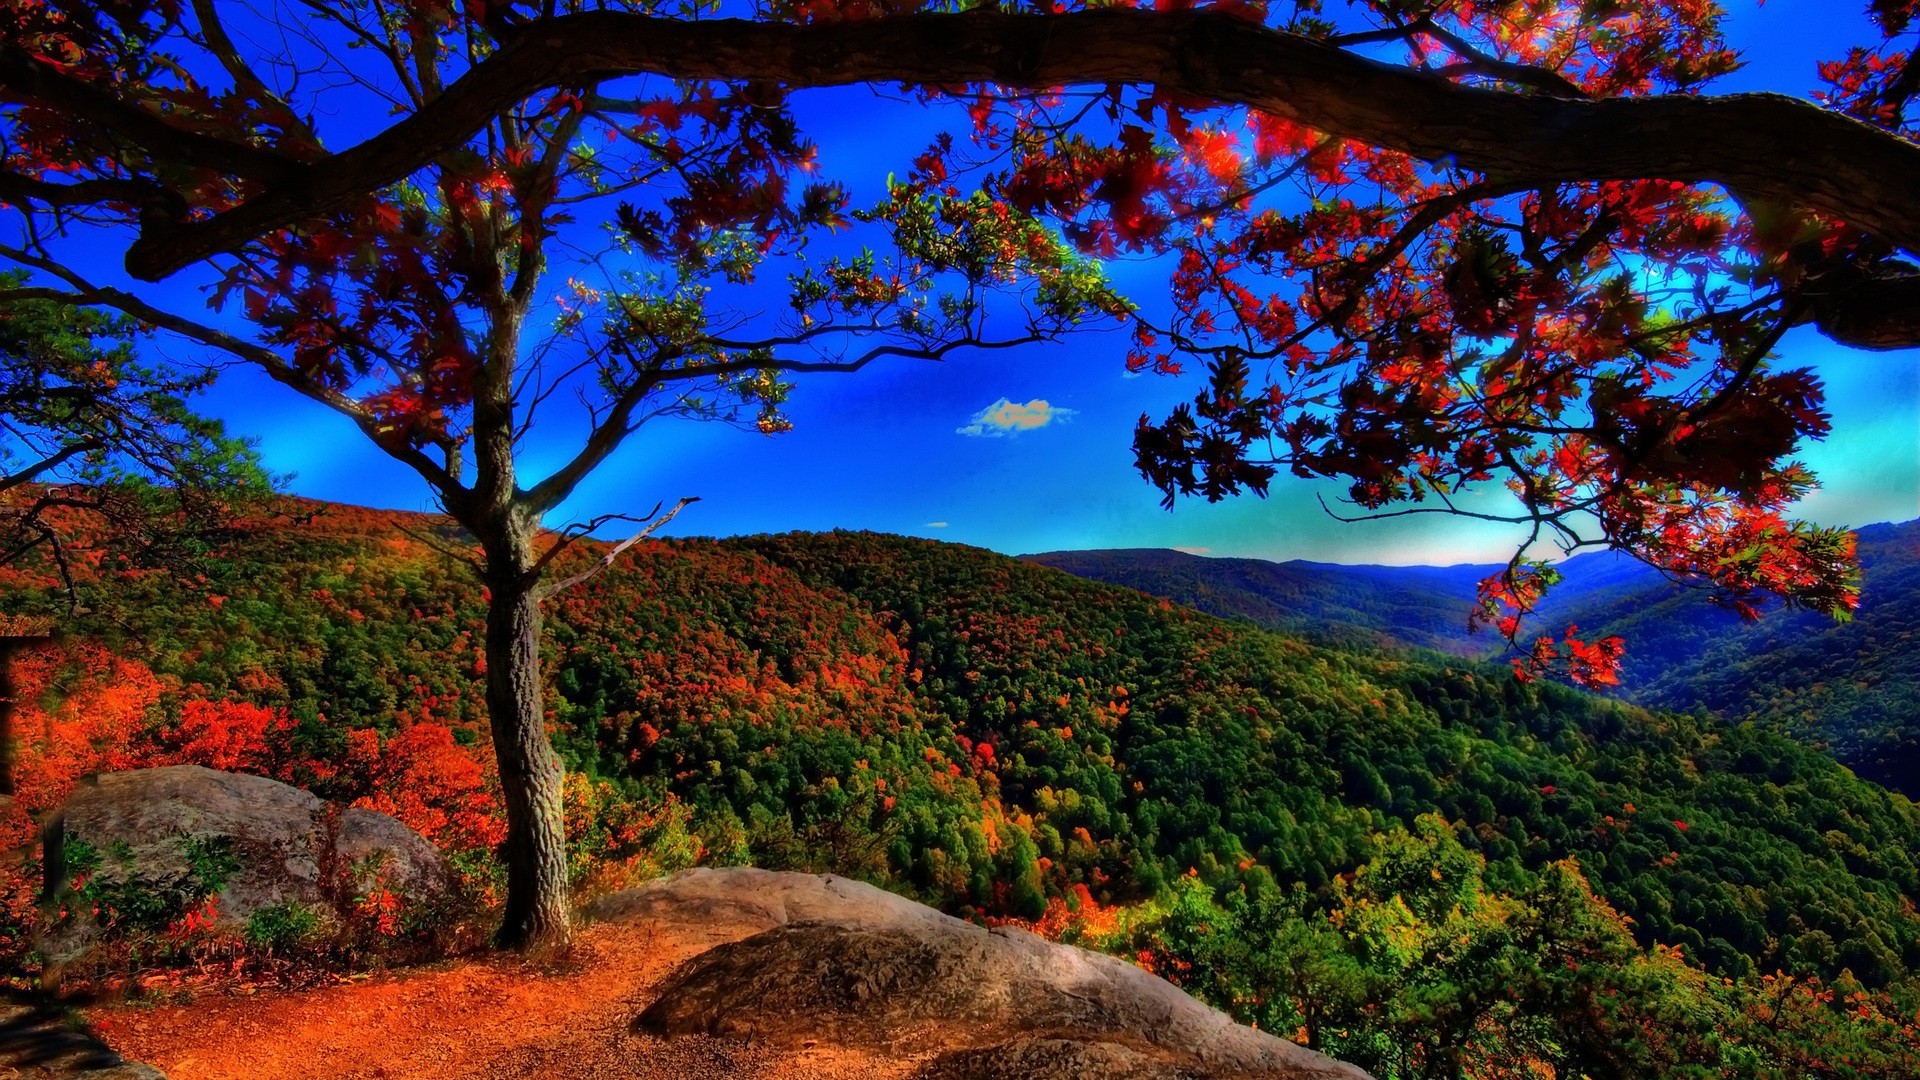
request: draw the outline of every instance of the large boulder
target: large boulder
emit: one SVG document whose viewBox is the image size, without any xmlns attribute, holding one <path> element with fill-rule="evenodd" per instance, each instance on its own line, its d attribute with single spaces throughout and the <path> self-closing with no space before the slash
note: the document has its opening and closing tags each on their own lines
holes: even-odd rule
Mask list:
<svg viewBox="0 0 1920 1080">
<path fill-rule="evenodd" d="M 960 1050 L 944 1054 L 913 1075 L 912 1080 L 1201 1080 L 1209 1075 L 1203 1068 L 1182 1059 L 1184 1055 L 1113 1043 L 1034 1038 L 983 1048 Z"/>
<path fill-rule="evenodd" d="M 924 1076 L 955 1080 L 1059 1075 L 1120 1080 L 1157 1080 L 1259 1077 L 1277 1080 L 1366 1080 L 1365 1072 L 1268 1034 L 1240 1026 L 1156 976 L 1115 958 L 1053 943 L 1016 929 L 984 929 L 866 885 L 840 878 L 748 870 L 699 870 L 609 898 L 592 910 L 600 918 L 645 919 L 677 928 L 719 922 L 729 940 L 689 960 L 634 1023 L 636 1030 L 663 1036 L 702 1034 L 800 1047 L 814 1041 L 892 1053 L 935 1056 Z"/>
<path fill-rule="evenodd" d="M 802 921 L 838 922 L 871 927 L 939 927 L 956 921 L 931 908 L 863 882 L 838 876 L 769 871 L 751 867 L 705 868 L 686 870 L 603 898 L 585 909 L 589 920 L 623 922 L 655 921 L 670 925 L 704 928 L 713 934 L 737 938 Z"/>
<path fill-rule="evenodd" d="M 268 778 L 183 765 L 102 775 L 78 787 L 57 812 L 46 831 L 45 859 L 50 880 L 78 888 L 64 902 L 68 916 L 49 929 L 42 947 L 52 965 L 61 966 L 87 953 L 109 929 L 161 931 L 192 910 L 210 917 L 211 931 L 271 936 L 290 927 L 322 933 L 343 925 L 356 898 L 384 888 L 406 906 L 434 903 L 445 895 L 450 878 L 443 858 L 431 844 L 391 816 L 358 809 L 340 809 L 306 791 Z"/>
</svg>

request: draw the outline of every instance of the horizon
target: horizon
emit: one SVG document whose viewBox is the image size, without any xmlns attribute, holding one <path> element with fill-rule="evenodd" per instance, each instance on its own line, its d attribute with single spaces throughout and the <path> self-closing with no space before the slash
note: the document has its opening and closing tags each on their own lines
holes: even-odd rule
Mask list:
<svg viewBox="0 0 1920 1080">
<path fill-rule="evenodd" d="M 1448 570 L 1504 564 L 1504 558 L 1489 561 L 1423 562 L 1354 562 L 1289 555 L 1279 557 L 1235 554 L 1170 546 L 1136 545 L 1054 548 L 1019 551 L 1005 551 L 944 536 L 840 525 L 821 528 L 797 528 L 718 534 L 694 531 L 655 536 L 656 540 L 717 542 L 731 539 L 802 534 L 824 534 L 838 531 L 861 532 L 977 548 L 1015 559 L 1024 559 L 1063 554 L 1132 552 L 1168 552 L 1199 559 L 1254 561 L 1283 565 L 1291 563 L 1356 568 L 1376 567 L 1389 568 Z M 439 509 L 383 506 L 313 496 L 290 491 L 279 494 L 325 504 L 379 513 L 412 513 L 444 517 Z M 1893 528 L 1920 523 L 1920 513 L 1911 518 L 1875 520 L 1847 527 L 1853 531 L 1882 527 Z M 1611 548 L 1594 548 L 1549 561 L 1564 562 L 1590 555 L 1632 556 Z M 616 537 L 594 536 L 595 541 L 614 542 Z M 557 527 L 545 526 L 550 531 L 557 531 Z"/>
</svg>

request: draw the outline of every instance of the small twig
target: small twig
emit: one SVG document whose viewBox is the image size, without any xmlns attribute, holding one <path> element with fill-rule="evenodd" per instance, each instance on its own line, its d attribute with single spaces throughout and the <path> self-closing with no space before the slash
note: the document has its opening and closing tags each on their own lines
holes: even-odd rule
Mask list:
<svg viewBox="0 0 1920 1080">
<path fill-rule="evenodd" d="M 651 521 L 645 527 L 616 545 L 586 570 L 539 589 L 536 593 L 537 600 L 542 601 L 585 582 L 608 569 L 624 551 L 670 522 L 687 506 L 698 501 L 700 497 L 683 497 L 663 515 L 655 517 L 658 509 L 638 521 Z M 620 516 L 610 514 L 609 520 Z"/>
<path fill-rule="evenodd" d="M 484 574 L 485 569 L 484 563 L 473 555 L 472 551 L 458 549 L 429 533 L 414 529 L 404 524 L 396 522 L 395 527 L 404 534 L 421 542 L 442 555 L 462 562 L 478 573 Z"/>
</svg>

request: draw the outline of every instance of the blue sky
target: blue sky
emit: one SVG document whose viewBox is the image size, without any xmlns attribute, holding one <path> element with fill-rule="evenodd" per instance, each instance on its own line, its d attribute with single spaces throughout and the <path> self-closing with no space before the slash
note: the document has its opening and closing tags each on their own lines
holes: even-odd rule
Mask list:
<svg viewBox="0 0 1920 1080">
<path fill-rule="evenodd" d="M 802 382 L 789 408 L 796 430 L 775 439 L 718 425 L 664 422 L 643 431 L 584 485 L 551 524 L 610 511 L 633 511 L 682 496 L 702 497 L 668 530 L 671 535 L 725 535 L 798 529 L 862 528 L 958 541 L 1010 553 L 1089 547 L 1178 547 L 1210 554 L 1350 562 L 1443 563 L 1505 559 L 1517 537 L 1495 525 L 1431 516 L 1350 525 L 1325 516 L 1316 497 L 1336 497 L 1338 485 L 1281 479 L 1267 500 L 1246 497 L 1216 505 L 1184 500 L 1170 513 L 1131 467 L 1131 429 L 1142 411 L 1157 417 L 1195 392 L 1195 378 L 1127 377 L 1121 333 L 1084 333 L 1061 344 L 959 357 L 940 364 L 900 361 L 851 376 L 819 376 Z M 1802 511 L 1822 523 L 1852 525 L 1920 517 L 1920 353 L 1856 354 L 1803 329 L 1789 336 L 1782 350 L 1787 364 L 1817 368 L 1828 384 L 1835 434 L 1804 454 L 1825 482 Z M 418 477 L 385 458 L 343 422 L 248 371 L 234 371 L 204 403 L 237 433 L 256 437 L 271 468 L 296 474 L 291 490 L 314 497 L 382 507 L 425 509 L 432 505 Z M 1772 0 L 1757 9 L 1735 0 L 1730 36 L 1749 62 L 1719 90 L 1772 90 L 1802 95 L 1815 85 L 1814 63 L 1871 38 L 1859 0 Z M 849 180 L 858 206 L 922 145 L 931 121 L 915 106 L 856 90 L 811 94 L 798 101 L 809 132 L 820 145 L 823 173 Z M 1115 265 L 1109 273 L 1141 297 L 1165 290 L 1159 267 Z"/>
</svg>

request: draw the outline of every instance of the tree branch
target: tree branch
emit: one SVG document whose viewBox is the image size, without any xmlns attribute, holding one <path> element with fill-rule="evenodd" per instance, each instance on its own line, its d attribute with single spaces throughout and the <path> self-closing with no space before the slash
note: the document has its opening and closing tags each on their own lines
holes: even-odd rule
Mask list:
<svg viewBox="0 0 1920 1080">
<path fill-rule="evenodd" d="M 522 501 L 536 517 L 550 510 L 566 498 L 585 476 L 612 454 L 634 429 L 632 413 L 660 382 L 654 378 L 642 378 L 621 393 L 606 417 L 592 430 L 583 446 L 567 463 L 528 490 Z"/>
<path fill-rule="evenodd" d="M 461 563 L 473 571 L 478 579 L 484 580 L 485 566 L 484 562 L 475 556 L 471 550 L 461 550 L 442 541 L 428 532 L 414 529 L 401 522 L 396 522 L 394 527 L 404 534 L 422 543 L 444 557 Z"/>
<path fill-rule="evenodd" d="M 192 5 L 208 50 L 212 52 L 234 81 L 236 88 L 262 103 L 273 103 L 285 107 L 285 102 L 261 80 L 240 56 L 219 18 L 212 0 L 194 0 Z"/>
<path fill-rule="evenodd" d="M 1920 342 L 1920 271 L 1897 272 L 1897 263 L 1895 272 L 1851 283 L 1831 291 L 1820 290 L 1812 299 L 1811 320 L 1824 335 L 1835 341 L 1858 348 L 1880 350 L 1911 348 Z"/>
<path fill-rule="evenodd" d="M 62 73 L 18 50 L 0 50 L 0 87 L 45 104 L 69 116 L 89 122 L 135 145 L 154 160 L 209 169 L 270 185 L 291 181 L 303 168 L 296 160 L 246 144 L 184 129 L 143 108 L 128 103 L 83 80 Z"/>
<path fill-rule="evenodd" d="M 67 183 L 59 183 L 0 171 L 0 201 L 17 206 L 30 202 L 38 202 L 53 208 L 98 206 L 103 203 L 119 202 L 145 209 L 156 209 L 169 217 L 184 217 L 187 212 L 186 202 L 180 195 L 152 182 L 136 179 L 98 178 Z"/>
<path fill-rule="evenodd" d="M 360 145 L 310 165 L 292 165 L 236 145 L 234 171 L 267 180 L 267 191 L 204 222 L 151 223 L 126 255 L 129 273 L 152 281 L 281 226 L 345 208 L 364 193 L 389 185 L 464 142 L 505 109 L 544 89 L 643 73 L 690 79 L 758 79 L 795 89 L 863 83 L 956 84 L 976 81 L 1031 89 L 1128 82 L 1267 111 L 1317 129 L 1432 161 L 1448 161 L 1503 182 L 1541 183 L 1649 178 L 1719 183 L 1740 196 L 1801 207 L 1839 218 L 1900 248 L 1920 252 L 1920 147 L 1864 123 L 1783 95 L 1684 96 L 1576 100 L 1457 85 L 1433 74 L 1374 61 L 1310 39 L 1210 12 L 1104 11 L 1053 15 L 941 14 L 803 26 L 724 19 L 691 22 L 620 12 L 569 15 L 532 22 L 413 115 Z"/>
<path fill-rule="evenodd" d="M 32 481 L 77 456 L 103 449 L 105 445 L 100 439 L 88 438 L 69 444 L 58 451 L 27 467 L 10 475 L 0 475 L 0 493 Z"/>
<path fill-rule="evenodd" d="M 1558 73 L 1551 70 L 1508 61 L 1487 54 L 1462 37 L 1427 19 L 1408 27 L 1410 33 L 1425 34 L 1439 41 L 1463 59 L 1468 71 L 1491 76 L 1514 84 L 1527 86 L 1558 96 L 1574 98 L 1586 98 L 1590 95 Z"/>
<path fill-rule="evenodd" d="M 0 298 L 52 300 L 77 306 L 102 305 L 262 368 L 269 377 L 351 419 L 380 449 L 413 469 L 448 499 L 464 494 L 466 489 L 451 475 L 415 446 L 391 438 L 381 431 L 376 416 L 348 394 L 314 383 L 273 350 L 154 306 L 122 290 L 96 286 L 67 267 L 21 249 L 0 244 L 0 257 L 56 276 L 75 290 L 71 293 L 31 286 L 0 292 Z"/>
<path fill-rule="evenodd" d="M 639 541 L 651 535 L 672 520 L 686 507 L 694 502 L 699 501 L 699 497 L 683 497 L 663 516 L 655 518 L 654 514 L 658 512 L 658 507 L 642 521 L 651 520 L 645 527 L 616 545 L 586 570 L 537 589 L 537 599 L 542 601 L 587 581 L 608 569 L 623 552 Z"/>
</svg>

